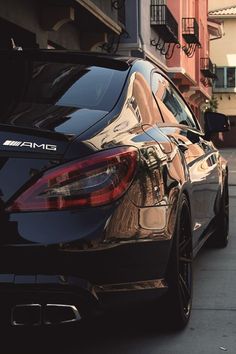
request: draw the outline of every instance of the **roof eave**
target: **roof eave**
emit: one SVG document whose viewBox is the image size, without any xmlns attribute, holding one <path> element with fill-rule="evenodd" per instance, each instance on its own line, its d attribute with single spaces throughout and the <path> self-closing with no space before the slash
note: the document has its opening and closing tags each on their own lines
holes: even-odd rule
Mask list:
<svg viewBox="0 0 236 354">
<path fill-rule="evenodd" d="M 208 14 L 208 18 L 211 19 L 221 19 L 232 18 L 236 18 L 236 14 L 232 15 L 221 15 L 223 14 L 219 15 L 212 15 Z"/>
</svg>

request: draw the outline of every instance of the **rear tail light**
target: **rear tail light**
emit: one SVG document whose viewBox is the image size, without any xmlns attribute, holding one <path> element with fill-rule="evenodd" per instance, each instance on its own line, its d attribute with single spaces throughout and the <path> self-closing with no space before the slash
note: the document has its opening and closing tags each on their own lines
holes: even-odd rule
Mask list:
<svg viewBox="0 0 236 354">
<path fill-rule="evenodd" d="M 83 159 L 71 162 L 46 172 L 33 184 L 14 200 L 7 210 L 11 212 L 30 211 L 57 210 L 86 206 L 101 206 L 113 202 L 122 196 L 129 187 L 134 177 L 137 165 L 138 153 L 137 149 L 133 147 L 122 147 L 100 152 Z"/>
</svg>

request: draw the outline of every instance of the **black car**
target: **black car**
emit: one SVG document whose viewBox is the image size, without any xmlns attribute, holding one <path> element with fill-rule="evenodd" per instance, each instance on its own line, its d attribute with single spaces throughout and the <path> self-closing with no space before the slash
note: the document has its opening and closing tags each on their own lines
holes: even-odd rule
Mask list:
<svg viewBox="0 0 236 354">
<path fill-rule="evenodd" d="M 203 131 L 187 103 L 163 71 L 146 60 L 55 50 L 0 51 L 1 90 L 0 121 L 0 220 L 1 227 L 0 272 L 1 321 L 17 326 L 66 323 L 77 321 L 101 309 L 139 302 L 152 303 L 153 309 L 161 303 L 167 318 L 178 327 L 185 326 L 190 316 L 192 295 L 192 259 L 206 241 L 218 247 L 226 247 L 228 240 L 228 165 L 210 140 L 212 133 L 229 129 L 226 116 L 214 113 L 205 113 L 205 127 Z"/>
</svg>

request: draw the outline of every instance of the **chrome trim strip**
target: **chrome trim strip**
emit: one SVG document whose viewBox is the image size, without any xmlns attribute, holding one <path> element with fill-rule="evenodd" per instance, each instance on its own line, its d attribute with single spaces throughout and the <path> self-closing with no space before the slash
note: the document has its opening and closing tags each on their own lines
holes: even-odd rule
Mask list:
<svg viewBox="0 0 236 354">
<path fill-rule="evenodd" d="M 153 280 L 141 281 L 136 282 L 124 283 L 112 284 L 96 285 L 95 288 L 96 293 L 118 292 L 135 291 L 145 290 L 166 289 L 168 288 L 166 281 L 163 279 L 157 279 Z"/>
<path fill-rule="evenodd" d="M 153 233 L 152 234 L 152 238 L 149 236 L 138 239 L 123 240 L 117 239 L 117 241 L 115 241 L 104 243 L 98 246 L 91 246 L 91 248 L 84 249 L 80 249 L 76 246 L 69 247 L 71 246 L 69 245 L 64 246 L 66 245 L 59 246 L 58 251 L 61 252 L 65 252 L 63 251 L 70 252 L 75 252 L 79 253 L 92 252 L 100 251 L 110 249 L 124 245 L 128 245 L 140 243 L 161 242 L 170 241 L 173 235 L 169 236 L 160 236 L 159 234 Z"/>
</svg>

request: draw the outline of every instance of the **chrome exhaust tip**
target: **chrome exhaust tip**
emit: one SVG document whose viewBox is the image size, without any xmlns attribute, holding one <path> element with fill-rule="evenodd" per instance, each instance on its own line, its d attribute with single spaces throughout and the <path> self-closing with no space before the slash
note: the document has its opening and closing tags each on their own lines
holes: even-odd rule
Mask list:
<svg viewBox="0 0 236 354">
<path fill-rule="evenodd" d="M 42 304 L 31 304 L 19 304 L 12 307 L 11 312 L 11 326 L 29 326 L 50 325 L 58 325 L 62 324 L 67 323 L 77 322 L 81 320 L 81 316 L 76 306 L 72 305 L 64 304 L 47 304 L 43 305 Z"/>
<path fill-rule="evenodd" d="M 62 304 L 46 304 L 44 310 L 43 322 L 47 325 L 56 325 L 66 323 L 76 322 L 81 320 L 81 316 L 76 306 L 72 305 Z"/>
<path fill-rule="evenodd" d="M 41 325 L 42 321 L 42 308 L 41 304 L 18 304 L 13 307 L 11 311 L 11 325 L 16 326 L 37 326 Z"/>
</svg>

